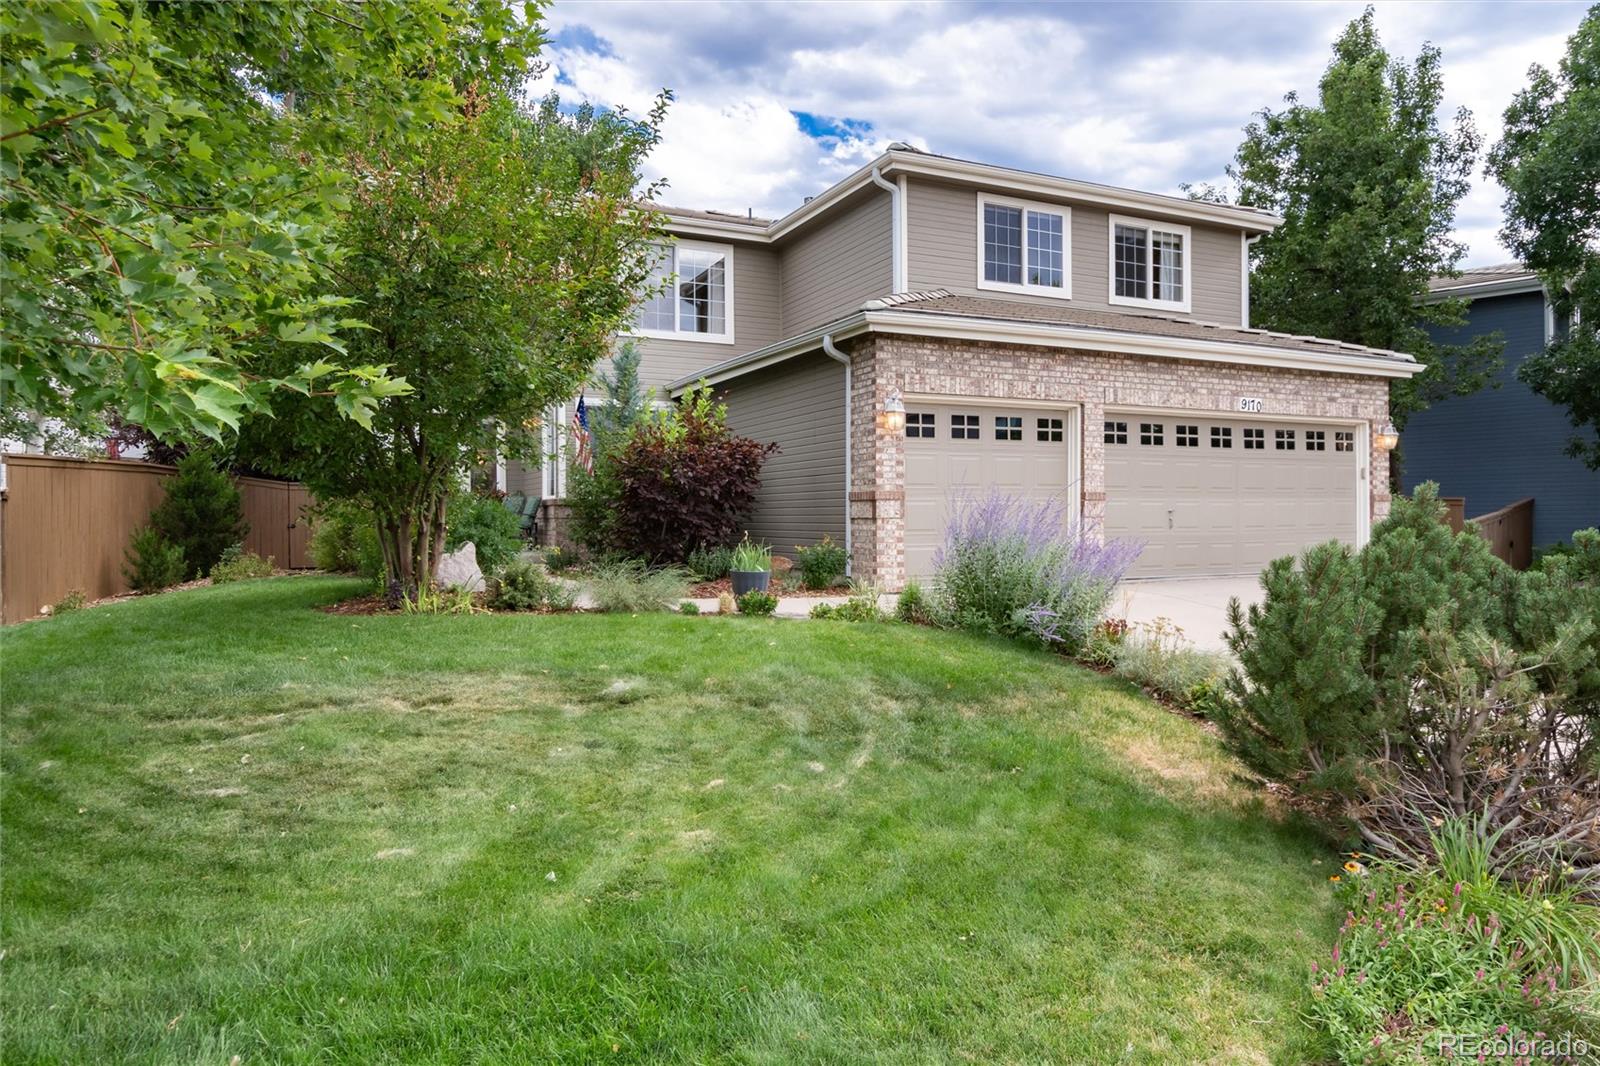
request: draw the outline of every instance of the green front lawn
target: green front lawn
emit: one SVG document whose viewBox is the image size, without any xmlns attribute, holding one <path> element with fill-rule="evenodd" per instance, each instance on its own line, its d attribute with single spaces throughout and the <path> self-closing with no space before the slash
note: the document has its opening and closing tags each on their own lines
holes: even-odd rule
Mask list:
<svg viewBox="0 0 1600 1066">
<path fill-rule="evenodd" d="M 311 610 L 354 591 L 347 580 L 291 577 L 171 594 L 11 628 L 3 634 L 3 897 L 4 1062 L 274 1062 L 1302 1062 L 1309 1053 L 1299 1011 L 1308 967 L 1334 931 L 1327 857 L 1315 838 L 1241 790 L 1213 739 L 1116 682 L 999 642 L 905 626 L 664 616 L 346 617 Z"/>
</svg>

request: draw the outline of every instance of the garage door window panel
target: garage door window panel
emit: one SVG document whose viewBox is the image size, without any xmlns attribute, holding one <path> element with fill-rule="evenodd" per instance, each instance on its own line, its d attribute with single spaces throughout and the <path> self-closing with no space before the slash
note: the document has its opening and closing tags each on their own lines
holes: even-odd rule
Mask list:
<svg viewBox="0 0 1600 1066">
<path fill-rule="evenodd" d="M 1242 430 L 1245 450 L 1265 450 L 1265 429 L 1247 427 Z"/>
<path fill-rule="evenodd" d="M 1275 450 L 1284 451 L 1294 451 L 1296 446 L 1296 431 L 1289 429 L 1279 429 L 1275 431 Z"/>
<path fill-rule="evenodd" d="M 1042 442 L 1063 442 L 1063 420 L 1059 418 L 1038 418 L 1037 423 L 1037 441 Z"/>
<path fill-rule="evenodd" d="M 1108 444 L 1126 444 L 1128 440 L 1128 423 L 1121 421 L 1105 421 L 1104 426 L 1104 442 Z"/>
<path fill-rule="evenodd" d="M 910 438 L 933 438 L 936 434 L 936 415 L 931 412 L 908 412 L 906 418 L 905 437 Z"/>
<path fill-rule="evenodd" d="M 1164 424 L 1140 423 L 1140 444 L 1146 446 L 1161 446 L 1164 442 Z"/>
<path fill-rule="evenodd" d="M 1232 427 L 1221 427 L 1213 426 L 1210 431 L 1210 437 L 1211 447 L 1215 448 L 1232 449 Z"/>
<path fill-rule="evenodd" d="M 1022 420 L 1020 416 L 995 416 L 995 440 L 1022 441 Z"/>
<path fill-rule="evenodd" d="M 951 438 L 961 440 L 977 440 L 979 436 L 979 416 L 956 414 L 951 416 Z"/>
</svg>

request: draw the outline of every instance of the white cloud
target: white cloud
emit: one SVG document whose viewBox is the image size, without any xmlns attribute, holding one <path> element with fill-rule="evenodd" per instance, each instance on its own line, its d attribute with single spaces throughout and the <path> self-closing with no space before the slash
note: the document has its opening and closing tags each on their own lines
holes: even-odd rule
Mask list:
<svg viewBox="0 0 1600 1066">
<path fill-rule="evenodd" d="M 552 80 L 563 94 L 642 111 L 662 86 L 677 93 L 649 173 L 670 180 L 667 202 L 780 216 L 899 139 L 953 155 L 1163 192 L 1219 177 L 1254 111 L 1279 104 L 1290 89 L 1311 98 L 1339 28 L 1362 10 L 1360 4 L 1284 5 L 1091 5 L 1032 7 L 873 3 L 836 4 L 558 3 L 550 13 Z M 1498 135 L 1501 114 L 1534 61 L 1554 65 L 1583 14 L 1582 3 L 1508 6 L 1379 5 L 1378 26 L 1390 51 L 1409 58 L 1429 38 L 1443 48 L 1447 106 L 1469 106 L 1487 145 Z M 1481 178 L 1460 208 L 1458 237 L 1468 243 L 1472 264 L 1509 258 L 1498 244 L 1501 192 Z M 819 140 L 809 135 L 793 112 L 864 124 L 838 138 Z"/>
</svg>

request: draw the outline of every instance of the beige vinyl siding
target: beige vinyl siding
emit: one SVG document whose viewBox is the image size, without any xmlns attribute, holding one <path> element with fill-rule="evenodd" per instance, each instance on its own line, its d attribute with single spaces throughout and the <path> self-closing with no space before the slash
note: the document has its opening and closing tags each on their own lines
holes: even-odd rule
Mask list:
<svg viewBox="0 0 1600 1066">
<path fill-rule="evenodd" d="M 1059 299 L 977 288 L 978 252 L 977 189 L 913 178 L 908 181 L 907 206 L 908 286 L 913 291 L 940 288 L 956 293 L 1027 302 L 1057 304 Z M 1240 326 L 1240 231 L 1183 221 L 1192 232 L 1192 318 L 1233 326 Z M 1141 309 L 1109 304 L 1109 213 L 1106 209 L 1060 200 L 1071 212 L 1071 305 L 1095 310 L 1134 311 Z"/>
<path fill-rule="evenodd" d="M 506 465 L 506 490 L 507 494 L 520 492 L 525 496 L 540 496 L 542 491 L 542 470 L 536 462 L 526 462 L 518 460 L 507 460 Z"/>
<path fill-rule="evenodd" d="M 825 533 L 842 545 L 845 525 L 844 442 L 844 368 L 821 353 L 796 358 L 733 380 L 719 391 L 728 406 L 728 424 L 734 431 L 761 441 L 778 443 L 780 450 L 766 461 L 755 511 L 747 524 L 751 539 L 768 542 L 778 554 L 792 556 L 795 546 L 815 544 Z"/>
<path fill-rule="evenodd" d="M 889 192 L 873 186 L 828 213 L 826 219 L 807 227 L 784 244 L 781 251 L 782 329 L 785 336 L 794 336 L 855 311 L 864 301 L 891 293 L 893 282 L 892 245 L 892 216 Z"/>
<path fill-rule="evenodd" d="M 640 372 L 641 388 L 654 388 L 661 394 L 666 383 L 714 364 L 782 339 L 779 312 L 779 270 L 777 254 L 767 246 L 735 244 L 733 250 L 734 344 L 688 340 L 675 340 L 646 337 L 631 337 L 641 356 Z M 601 363 L 600 370 L 609 374 L 609 361 Z M 631 339 L 624 333 L 619 342 Z"/>
</svg>

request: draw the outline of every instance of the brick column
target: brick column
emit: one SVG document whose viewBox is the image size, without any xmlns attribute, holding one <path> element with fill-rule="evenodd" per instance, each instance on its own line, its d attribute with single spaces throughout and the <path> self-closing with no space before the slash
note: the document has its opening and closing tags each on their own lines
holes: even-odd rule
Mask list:
<svg viewBox="0 0 1600 1066">
<path fill-rule="evenodd" d="M 892 353 L 882 340 L 864 339 L 849 347 L 853 356 L 852 431 L 853 463 L 850 514 L 854 576 L 859 581 L 875 583 L 885 591 L 899 591 L 904 585 L 904 436 L 879 432 L 877 419 L 892 388 L 898 387 L 898 376 L 892 373 Z"/>
</svg>

